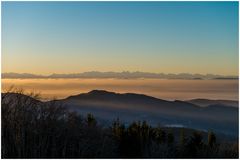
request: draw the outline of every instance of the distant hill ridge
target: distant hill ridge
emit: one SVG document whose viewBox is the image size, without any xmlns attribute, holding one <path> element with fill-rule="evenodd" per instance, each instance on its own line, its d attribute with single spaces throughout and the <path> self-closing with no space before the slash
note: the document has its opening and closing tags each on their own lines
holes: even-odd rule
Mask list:
<svg viewBox="0 0 240 160">
<path fill-rule="evenodd" d="M 89 92 L 69 97 L 60 101 L 70 108 L 72 110 L 81 113 L 87 113 L 91 112 L 99 118 L 107 121 L 118 117 L 123 120 L 127 123 L 136 120 L 145 120 L 149 121 L 153 125 L 157 125 L 159 122 L 164 125 L 181 125 L 190 128 L 205 130 L 211 129 L 217 132 L 221 133 L 234 135 L 238 135 L 238 108 L 235 106 L 231 106 L 231 101 L 219 100 L 209 100 L 210 104 L 207 106 L 200 106 L 189 101 L 179 101 L 181 100 L 170 101 L 164 100 L 141 94 L 129 93 L 120 93 L 110 92 L 102 90 L 94 90 Z"/>
<path fill-rule="evenodd" d="M 81 93 L 76 95 L 72 95 L 62 100 L 73 100 L 71 99 L 80 100 L 98 100 L 96 99 L 103 100 L 121 100 L 125 99 L 134 100 L 141 100 L 139 101 L 145 100 L 158 102 L 160 101 L 166 103 L 174 103 L 181 104 L 190 105 L 198 107 L 207 107 L 211 106 L 211 107 L 215 106 L 228 107 L 238 107 L 239 103 L 238 101 L 230 100 L 218 100 L 204 99 L 198 98 L 200 99 L 185 100 L 187 101 L 178 100 L 170 101 L 162 99 L 157 98 L 143 94 L 133 93 L 118 93 L 110 91 L 102 90 L 93 90 L 86 93 Z M 9 93 L 2 93 L 1 92 L 2 96 L 7 96 L 11 98 L 14 97 L 20 97 L 25 99 L 28 98 L 34 100 L 36 100 L 28 95 L 11 92 Z M 39 101 L 39 98 L 38 100 L 35 101 Z"/>
<path fill-rule="evenodd" d="M 190 101 L 178 101 L 180 100 L 170 101 L 164 100 L 141 94 L 129 93 L 120 93 L 110 92 L 103 90 L 94 90 L 87 93 L 83 93 L 59 100 L 53 100 L 56 102 L 64 105 L 68 109 L 77 113 L 82 114 L 92 113 L 101 121 L 106 124 L 110 123 L 113 119 L 120 118 L 125 124 L 129 123 L 133 121 L 144 120 L 148 121 L 152 126 L 160 124 L 168 126 L 183 126 L 189 128 L 198 129 L 207 131 L 212 130 L 215 132 L 237 136 L 238 134 L 238 114 L 239 112 L 237 107 L 227 105 L 219 103 L 225 100 L 215 101 L 208 100 L 211 102 L 217 102 L 216 104 L 212 103 L 208 106 L 202 107 L 193 103 Z M 51 101 L 47 102 L 41 102 L 44 103 L 50 103 Z M 10 96 L 10 99 L 14 97 L 15 96 Z"/>
<path fill-rule="evenodd" d="M 239 102 L 238 101 L 230 100 L 217 100 L 201 99 L 191 99 L 193 100 L 188 100 L 187 102 L 198 105 L 198 106 L 205 107 L 211 105 L 215 105 L 219 104 L 229 106 L 237 107 L 239 106 Z"/>
<path fill-rule="evenodd" d="M 128 99 L 135 100 L 133 99 L 143 100 L 145 99 L 153 101 L 159 101 L 169 102 L 165 100 L 164 100 L 149 96 L 143 94 L 129 93 L 117 93 L 104 90 L 93 90 L 87 93 L 84 93 L 73 96 L 68 97 L 67 99 L 74 99 L 74 98 L 78 99 L 82 99 L 82 98 L 86 100 L 86 98 L 96 98 L 102 100 L 102 98 L 113 98 L 108 100 L 118 99 L 119 100 L 124 99 Z"/>
<path fill-rule="evenodd" d="M 204 107 L 218 105 L 232 107 L 238 107 L 238 101 L 230 100 L 219 100 L 201 99 L 195 99 L 183 101 L 179 100 L 169 101 L 157 98 L 143 94 L 131 93 L 119 93 L 103 90 L 93 90 L 91 91 L 86 93 L 82 93 L 77 95 L 73 95 L 66 98 L 67 99 L 82 99 L 86 100 L 86 98 L 88 99 L 92 99 L 96 98 L 102 100 L 104 99 L 102 98 L 113 98 L 108 100 L 111 100 L 118 99 L 118 100 L 126 98 L 129 99 L 133 100 L 134 99 L 142 100 L 161 101 L 166 103 L 170 102 L 174 102 L 179 104 L 183 103 L 184 104 L 194 105 L 200 107 Z"/>
</svg>

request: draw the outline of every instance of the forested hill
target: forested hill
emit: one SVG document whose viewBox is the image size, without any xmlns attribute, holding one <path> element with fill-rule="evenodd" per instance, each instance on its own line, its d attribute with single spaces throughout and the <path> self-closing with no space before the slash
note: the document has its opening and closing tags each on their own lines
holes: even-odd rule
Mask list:
<svg viewBox="0 0 240 160">
<path fill-rule="evenodd" d="M 18 94 L 2 94 L 2 158 L 238 158 L 238 140 L 225 141 L 212 131 L 206 132 L 182 128 L 177 129 L 170 127 L 157 126 L 153 127 L 146 121 L 138 121 L 132 122 L 128 125 L 124 125 L 119 119 L 115 119 L 109 127 L 103 127 L 92 114 L 82 115 L 71 111 L 60 105 L 59 102 L 53 101 L 46 103 L 41 102 L 32 98 Z"/>
</svg>

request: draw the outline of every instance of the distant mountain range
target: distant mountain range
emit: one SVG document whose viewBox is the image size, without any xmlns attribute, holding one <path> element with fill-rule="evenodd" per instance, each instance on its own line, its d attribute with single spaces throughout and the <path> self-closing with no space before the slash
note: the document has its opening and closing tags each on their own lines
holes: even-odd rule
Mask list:
<svg viewBox="0 0 240 160">
<path fill-rule="evenodd" d="M 212 100 L 202 99 L 198 99 L 187 101 L 168 101 L 140 94 L 130 93 L 121 94 L 102 90 L 94 90 L 90 92 L 68 97 L 69 98 L 58 100 L 53 100 L 57 103 L 63 104 L 68 110 L 84 115 L 91 112 L 103 125 L 111 125 L 112 120 L 118 118 L 127 125 L 133 121 L 140 121 L 145 120 L 153 126 L 159 125 L 171 127 L 182 127 L 196 129 L 204 131 L 212 130 L 213 131 L 220 134 L 230 135 L 234 137 L 238 137 L 238 129 L 239 125 L 238 118 L 239 114 L 238 105 L 238 101 Z M 15 101 L 16 96 L 20 96 L 15 94 L 10 94 L 9 99 Z M 50 103 L 53 101 L 43 102 L 31 99 L 29 100 L 35 103 Z M 1 95 L 5 97 L 5 94 Z"/>
<path fill-rule="evenodd" d="M 14 79 L 21 78 L 21 79 L 28 78 L 114 78 L 125 79 L 144 78 L 164 79 L 191 79 L 195 80 L 208 79 L 238 79 L 238 76 L 227 76 L 211 74 L 205 74 L 207 75 L 199 74 L 192 74 L 188 73 L 172 74 L 157 73 L 141 72 L 130 72 L 126 71 L 122 72 L 106 72 L 90 71 L 92 72 L 88 72 L 69 74 L 58 74 L 44 75 L 40 75 L 25 73 L 2 73 L 2 78 L 10 78 Z"/>
</svg>

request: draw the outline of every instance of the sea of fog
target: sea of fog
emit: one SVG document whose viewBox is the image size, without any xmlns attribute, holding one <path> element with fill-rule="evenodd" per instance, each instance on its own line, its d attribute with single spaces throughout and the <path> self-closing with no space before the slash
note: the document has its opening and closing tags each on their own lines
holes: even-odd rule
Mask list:
<svg viewBox="0 0 240 160">
<path fill-rule="evenodd" d="M 166 79 L 2 79 L 2 91 L 6 91 L 9 87 L 13 85 L 17 88 L 23 89 L 27 92 L 33 91 L 41 94 L 42 98 L 46 100 L 47 99 L 57 98 L 58 99 L 65 98 L 69 96 L 91 91 L 96 89 L 100 90 L 104 90 L 122 93 L 137 93 L 144 94 L 162 99 L 171 100 L 187 100 L 196 98 L 217 99 L 238 100 L 238 80 L 182 80 L 176 79 L 172 80 Z"/>
</svg>

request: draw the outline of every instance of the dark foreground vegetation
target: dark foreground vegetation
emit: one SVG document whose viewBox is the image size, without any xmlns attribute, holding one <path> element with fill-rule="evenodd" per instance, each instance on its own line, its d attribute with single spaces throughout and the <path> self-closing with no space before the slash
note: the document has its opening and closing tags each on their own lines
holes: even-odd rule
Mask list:
<svg viewBox="0 0 240 160">
<path fill-rule="evenodd" d="M 49 102 L 44 102 L 38 101 L 36 95 L 26 96 L 20 94 L 6 93 L 2 95 L 2 138 L 2 158 L 238 158 L 238 142 L 234 143 L 219 142 L 217 137 L 213 132 L 209 132 L 207 140 L 204 140 L 201 132 L 196 131 L 189 135 L 186 134 L 185 129 L 182 129 L 179 135 L 174 134 L 171 130 L 166 131 L 161 127 L 152 127 L 145 122 L 134 122 L 127 126 L 121 123 L 118 119 L 113 122 L 111 127 L 104 127 L 97 123 L 97 121 L 91 113 L 84 117 L 72 112 L 68 112 L 65 108 L 53 101 Z"/>
</svg>

